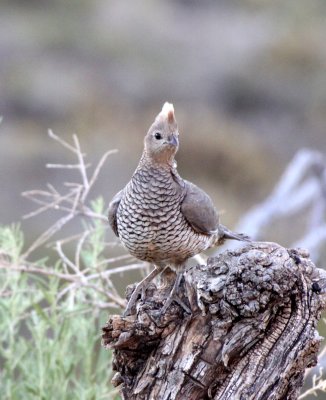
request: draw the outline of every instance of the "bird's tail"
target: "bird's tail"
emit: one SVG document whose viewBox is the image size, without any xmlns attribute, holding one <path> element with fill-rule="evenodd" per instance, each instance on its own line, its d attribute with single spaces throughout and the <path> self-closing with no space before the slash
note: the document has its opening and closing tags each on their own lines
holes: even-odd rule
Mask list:
<svg viewBox="0 0 326 400">
<path fill-rule="evenodd" d="M 237 233 L 230 230 L 226 227 L 220 223 L 219 228 L 218 243 L 216 244 L 220 245 L 224 243 L 226 239 L 227 240 L 229 239 L 247 242 L 251 242 L 251 241 L 250 237 L 242 233 Z"/>
</svg>

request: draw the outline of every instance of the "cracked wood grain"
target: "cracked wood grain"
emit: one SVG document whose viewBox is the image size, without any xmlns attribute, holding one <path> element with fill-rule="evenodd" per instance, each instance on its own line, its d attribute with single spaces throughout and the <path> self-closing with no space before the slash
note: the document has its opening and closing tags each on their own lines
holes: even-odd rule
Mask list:
<svg viewBox="0 0 326 400">
<path fill-rule="evenodd" d="M 207 265 L 198 265 L 187 270 L 179 295 L 185 301 L 190 301 L 192 316 L 186 313 L 175 303 L 161 316 L 160 310 L 171 288 L 151 285 L 144 301 L 138 300 L 136 314 L 125 318 L 116 315 L 111 317 L 103 329 L 103 345 L 114 350 L 113 368 L 116 372 L 112 383 L 120 386 L 123 399 L 146 400 L 212 399 L 217 400 L 262 400 L 297 399 L 303 381 L 305 369 L 315 365 L 321 337 L 317 333 L 316 326 L 326 302 L 326 274 L 323 270 L 316 268 L 309 258 L 307 251 L 299 249 L 286 249 L 274 243 L 253 243 L 234 251 L 228 251 L 208 260 Z"/>
</svg>

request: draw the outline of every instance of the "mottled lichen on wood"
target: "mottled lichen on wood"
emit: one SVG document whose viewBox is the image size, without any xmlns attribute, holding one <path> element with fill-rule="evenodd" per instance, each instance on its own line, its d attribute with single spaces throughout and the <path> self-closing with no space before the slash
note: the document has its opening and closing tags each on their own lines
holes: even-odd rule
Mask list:
<svg viewBox="0 0 326 400">
<path fill-rule="evenodd" d="M 207 265 L 198 265 L 188 269 L 179 295 L 186 301 L 190 300 L 193 312 L 190 316 L 174 302 L 164 315 L 160 315 L 160 310 L 170 288 L 152 286 L 147 290 L 147 299 L 138 301 L 136 314 L 125 318 L 118 316 L 111 317 L 104 329 L 103 345 L 114 349 L 114 368 L 117 372 L 113 382 L 120 384 L 124 399 L 201 399 L 205 398 L 220 399 L 296 399 L 302 385 L 305 368 L 313 366 L 316 362 L 320 339 L 315 328 L 326 300 L 326 273 L 315 267 L 304 250 L 288 250 L 274 243 L 254 243 L 236 250 L 228 251 L 208 260 Z"/>
</svg>

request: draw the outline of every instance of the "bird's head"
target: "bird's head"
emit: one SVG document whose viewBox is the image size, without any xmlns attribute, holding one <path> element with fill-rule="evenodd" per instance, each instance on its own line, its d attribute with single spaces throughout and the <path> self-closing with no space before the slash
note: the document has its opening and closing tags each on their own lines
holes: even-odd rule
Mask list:
<svg viewBox="0 0 326 400">
<path fill-rule="evenodd" d="M 145 153 L 153 160 L 160 163 L 169 163 L 173 162 L 176 153 L 178 149 L 179 143 L 178 135 L 179 136 L 177 124 L 175 117 L 173 104 L 166 102 L 163 107 L 160 113 L 158 114 L 145 137 L 144 142 Z"/>
</svg>

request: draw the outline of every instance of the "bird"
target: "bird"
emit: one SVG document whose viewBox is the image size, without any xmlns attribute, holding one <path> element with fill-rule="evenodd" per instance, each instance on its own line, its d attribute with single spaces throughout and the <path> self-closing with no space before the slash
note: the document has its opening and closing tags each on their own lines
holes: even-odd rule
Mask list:
<svg viewBox="0 0 326 400">
<path fill-rule="evenodd" d="M 176 278 L 172 289 L 161 311 L 165 312 L 174 300 L 183 306 L 188 313 L 190 309 L 176 296 L 183 274 L 187 260 L 209 248 L 223 244 L 225 240 L 230 239 L 241 241 L 250 241 L 249 237 L 240 233 L 233 232 L 219 222 L 219 215 L 209 195 L 197 186 L 181 177 L 178 172 L 175 157 L 179 147 L 179 132 L 174 110 L 173 104 L 165 102 L 160 113 L 156 117 L 144 138 L 144 148 L 138 165 L 128 184 L 115 195 L 109 205 L 108 219 L 112 230 L 132 256 L 138 259 L 152 263 L 155 267 L 142 281 L 137 284 L 129 300 L 123 316 L 129 316 L 141 292 L 142 299 L 146 298 L 146 289 L 152 280 L 169 266 L 176 274 Z"/>
</svg>

